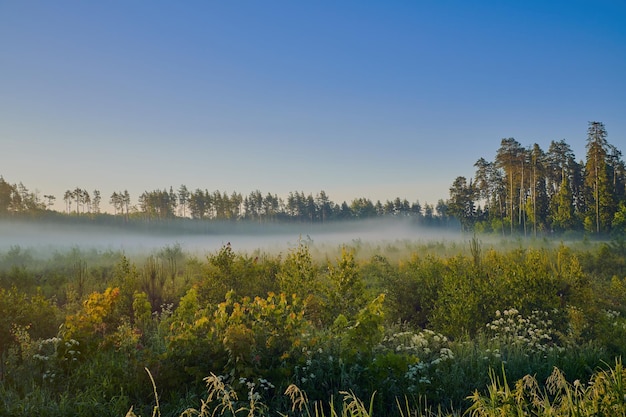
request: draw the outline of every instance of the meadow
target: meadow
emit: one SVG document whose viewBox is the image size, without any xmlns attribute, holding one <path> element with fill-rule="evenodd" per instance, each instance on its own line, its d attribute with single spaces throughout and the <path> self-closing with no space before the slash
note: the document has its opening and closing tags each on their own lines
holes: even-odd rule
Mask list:
<svg viewBox="0 0 626 417">
<path fill-rule="evenodd" d="M 320 416 L 577 415 L 626 415 L 626 373 L 621 362 L 626 344 L 626 246 L 623 240 L 596 241 L 581 237 L 565 240 L 465 236 L 437 239 L 386 238 L 382 240 L 351 238 L 345 241 L 316 239 L 306 235 L 289 236 L 289 244 L 271 249 L 239 247 L 226 241 L 211 250 L 187 249 L 176 241 L 138 250 L 83 245 L 48 249 L 15 245 L 0 250 L 0 414 L 8 416 L 106 416 L 257 415 Z"/>
</svg>

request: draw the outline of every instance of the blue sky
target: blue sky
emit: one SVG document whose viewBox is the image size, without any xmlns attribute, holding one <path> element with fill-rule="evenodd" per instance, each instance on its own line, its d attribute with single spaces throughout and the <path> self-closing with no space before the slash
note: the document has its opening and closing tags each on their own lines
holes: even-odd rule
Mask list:
<svg viewBox="0 0 626 417">
<path fill-rule="evenodd" d="M 588 120 L 604 121 L 610 142 L 626 153 L 626 3 L 622 1 L 232 1 L 34 1 L 0 0 L 0 173 L 8 182 L 23 182 L 29 189 L 57 196 L 57 209 L 63 209 L 63 191 L 77 187 L 100 190 L 106 201 L 113 191 L 128 189 L 134 202 L 142 191 L 185 186 L 247 194 L 257 189 L 284 197 L 292 190 L 315 194 L 323 189 L 335 203 L 362 197 L 383 201 L 397 197 L 433 204 L 448 197 L 448 189 L 456 176 L 472 177 L 477 158 L 493 159 L 503 137 L 513 137 L 527 147 L 536 142 L 546 151 L 551 140 L 567 140 L 579 160 L 583 159 Z"/>
</svg>

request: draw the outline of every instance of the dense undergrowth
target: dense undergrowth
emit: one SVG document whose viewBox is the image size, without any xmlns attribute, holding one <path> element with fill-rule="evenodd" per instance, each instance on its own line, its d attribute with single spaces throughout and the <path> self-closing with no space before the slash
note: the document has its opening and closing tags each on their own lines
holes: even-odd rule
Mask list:
<svg viewBox="0 0 626 417">
<path fill-rule="evenodd" d="M 374 245 L 358 242 L 329 250 L 305 241 L 282 253 L 239 252 L 228 245 L 202 258 L 185 252 L 176 244 L 133 259 L 121 252 L 76 248 L 42 257 L 29 248 L 14 247 L 0 255 L 0 408 L 2 415 L 74 416 L 179 415 L 431 415 L 623 415 L 626 389 L 621 361 L 626 345 L 626 253 L 623 242 L 566 244 L 547 241 L 499 241 L 489 245 L 470 238 L 464 243 L 389 242 Z"/>
</svg>

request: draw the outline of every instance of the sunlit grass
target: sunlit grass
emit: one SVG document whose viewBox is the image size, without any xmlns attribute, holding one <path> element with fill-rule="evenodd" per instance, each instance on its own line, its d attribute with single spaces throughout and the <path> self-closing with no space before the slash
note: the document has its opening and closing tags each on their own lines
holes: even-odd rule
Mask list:
<svg viewBox="0 0 626 417">
<path fill-rule="evenodd" d="M 494 370 L 490 374 L 491 381 L 485 393 L 476 392 L 468 397 L 473 403 L 467 411 L 471 417 L 522 416 L 530 415 L 537 416 L 574 416 L 578 417 L 597 416 L 613 416 L 617 417 L 626 415 L 626 371 L 623 367 L 621 359 L 617 359 L 614 367 L 596 372 L 587 384 L 578 380 L 569 383 L 563 372 L 555 367 L 552 373 L 547 379 L 544 385 L 540 384 L 534 376 L 527 375 L 511 386 L 508 382 L 503 370 L 501 378 Z"/>
</svg>

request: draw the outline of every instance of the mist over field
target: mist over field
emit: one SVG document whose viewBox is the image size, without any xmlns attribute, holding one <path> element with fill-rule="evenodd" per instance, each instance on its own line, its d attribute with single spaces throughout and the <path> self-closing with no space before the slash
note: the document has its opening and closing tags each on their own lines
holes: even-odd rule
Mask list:
<svg viewBox="0 0 626 417">
<path fill-rule="evenodd" d="M 218 250 L 229 242 L 235 251 L 249 252 L 257 250 L 274 253 L 283 252 L 297 245 L 300 240 L 316 247 L 335 248 L 342 245 L 361 244 L 377 245 L 403 241 L 420 242 L 439 241 L 456 241 L 467 238 L 458 233 L 444 229 L 420 227 L 408 219 L 379 219 L 356 222 L 336 222 L 324 225 L 296 224 L 291 225 L 277 224 L 241 224 L 218 227 L 214 230 L 200 231 L 173 227 L 164 232 L 154 229 L 135 230 L 130 228 L 95 225 L 84 225 L 38 222 L 22 222 L 0 221 L 0 252 L 5 252 L 13 247 L 30 248 L 42 253 L 51 250 L 64 250 L 73 248 L 105 250 L 120 250 L 130 254 L 135 253 L 148 253 L 168 245 L 177 244 L 187 253 L 204 254 Z"/>
</svg>

